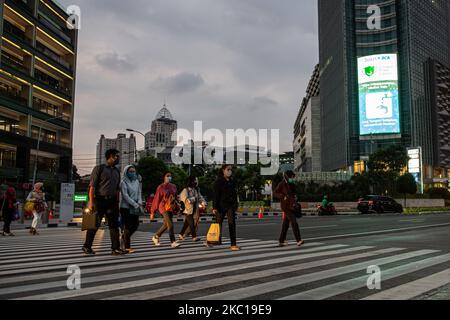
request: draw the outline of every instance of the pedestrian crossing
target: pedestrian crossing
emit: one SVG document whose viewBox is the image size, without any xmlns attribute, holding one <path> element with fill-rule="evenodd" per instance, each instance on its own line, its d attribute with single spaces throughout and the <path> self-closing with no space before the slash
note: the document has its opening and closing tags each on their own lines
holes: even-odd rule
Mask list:
<svg viewBox="0 0 450 320">
<path fill-rule="evenodd" d="M 102 300 L 172 300 L 261 300 L 314 300 L 333 299 L 400 300 L 413 299 L 450 284 L 449 253 L 427 249 L 409 249 L 398 247 L 381 247 L 310 241 L 299 249 L 293 242 L 289 247 L 277 248 L 277 241 L 253 239 L 237 239 L 243 250 L 239 252 L 230 252 L 226 237 L 223 245 L 207 249 L 203 244 L 185 240 L 179 249 L 170 249 L 168 235 L 162 236 L 162 247 L 154 247 L 151 241 L 152 232 L 137 232 L 133 238 L 132 245 L 136 253 L 123 256 L 110 256 L 109 230 L 99 230 L 93 248 L 98 253 L 94 256 L 83 256 L 81 249 L 85 234 L 77 229 L 43 230 L 40 236 L 31 236 L 24 231 L 16 233 L 16 237 L 0 237 L 0 299 L 23 300 L 95 299 Z M 367 270 L 369 266 L 378 266 L 381 270 L 381 290 L 369 290 L 366 283 L 371 275 Z M 67 272 L 69 266 L 78 266 L 81 271 L 81 288 L 77 290 L 68 290 L 67 282 L 71 274 Z"/>
</svg>

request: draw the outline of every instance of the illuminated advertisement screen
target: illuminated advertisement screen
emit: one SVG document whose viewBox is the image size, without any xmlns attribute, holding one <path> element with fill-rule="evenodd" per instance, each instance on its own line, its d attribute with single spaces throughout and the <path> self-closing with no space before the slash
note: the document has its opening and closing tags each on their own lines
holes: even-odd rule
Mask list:
<svg viewBox="0 0 450 320">
<path fill-rule="evenodd" d="M 396 134 L 400 133 L 400 114 L 398 84 L 398 75 L 397 54 L 382 54 L 380 55 L 375 55 L 358 58 L 359 105 L 360 121 L 360 135 L 387 134 Z"/>
</svg>

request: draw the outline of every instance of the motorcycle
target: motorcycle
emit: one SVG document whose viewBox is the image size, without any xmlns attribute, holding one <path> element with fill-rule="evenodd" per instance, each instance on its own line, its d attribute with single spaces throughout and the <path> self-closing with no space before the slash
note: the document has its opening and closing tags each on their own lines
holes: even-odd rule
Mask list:
<svg viewBox="0 0 450 320">
<path fill-rule="evenodd" d="M 322 207 L 322 205 L 317 205 L 317 214 L 320 216 L 324 216 L 337 215 L 337 211 L 334 205 L 332 204 L 331 204 L 326 208 Z"/>
</svg>

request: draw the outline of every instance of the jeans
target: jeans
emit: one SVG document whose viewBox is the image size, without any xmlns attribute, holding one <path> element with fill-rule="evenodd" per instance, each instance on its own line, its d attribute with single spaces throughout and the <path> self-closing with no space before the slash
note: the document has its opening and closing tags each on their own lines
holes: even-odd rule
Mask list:
<svg viewBox="0 0 450 320">
<path fill-rule="evenodd" d="M 120 210 L 122 225 L 123 223 L 124 234 L 123 232 L 123 237 L 125 249 L 130 249 L 131 247 L 131 239 L 132 235 L 136 232 L 139 226 L 139 217 L 138 215 L 130 214 L 130 210 L 125 208 L 121 208 Z"/>
<path fill-rule="evenodd" d="M 192 236 L 192 238 L 196 238 L 197 236 L 196 232 L 196 228 L 194 219 L 194 215 L 185 215 L 185 219 L 183 227 L 180 233 L 182 236 L 188 235 L 188 231 Z"/>
<path fill-rule="evenodd" d="M 286 241 L 287 233 L 290 224 L 292 226 L 293 232 L 297 242 L 301 241 L 302 240 L 300 232 L 298 223 L 294 213 L 290 213 L 286 212 L 285 215 L 285 219 L 283 219 L 282 228 L 281 234 L 279 240 L 280 243 L 284 243 Z"/>
<path fill-rule="evenodd" d="M 234 210 L 230 209 L 224 212 L 219 212 L 216 216 L 216 220 L 220 227 L 220 238 L 219 243 L 222 244 L 222 226 L 225 216 L 227 216 L 229 229 L 229 233 L 231 244 L 231 246 L 236 246 L 237 243 L 236 238 L 236 214 Z"/>
<path fill-rule="evenodd" d="M 164 219 L 164 223 L 163 224 L 156 234 L 156 235 L 159 239 L 165 231 L 168 230 L 169 230 L 169 234 L 170 240 L 172 243 L 176 241 L 175 238 L 174 231 L 174 227 L 172 219 L 173 219 L 173 213 L 171 212 L 166 212 L 162 214 Z"/>
<path fill-rule="evenodd" d="M 106 219 L 110 230 L 111 246 L 111 250 L 119 250 L 120 248 L 119 231 L 118 227 L 119 209 L 119 202 L 115 199 L 95 199 L 95 205 L 97 209 L 98 220 L 100 224 L 104 216 Z M 88 230 L 86 235 L 86 239 L 84 247 L 89 249 L 92 248 L 96 233 L 98 229 L 94 230 Z"/>
</svg>

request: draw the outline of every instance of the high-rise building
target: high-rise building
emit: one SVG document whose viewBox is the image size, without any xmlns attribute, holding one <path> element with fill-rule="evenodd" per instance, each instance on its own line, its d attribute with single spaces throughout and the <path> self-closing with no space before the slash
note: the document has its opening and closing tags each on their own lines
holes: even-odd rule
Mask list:
<svg viewBox="0 0 450 320">
<path fill-rule="evenodd" d="M 97 145 L 96 164 L 99 165 L 105 163 L 105 154 L 107 150 L 112 149 L 117 149 L 120 153 L 120 167 L 122 173 L 126 166 L 136 163 L 137 154 L 136 147 L 136 141 L 135 137 L 132 133 L 128 139 L 126 134 L 118 134 L 116 139 L 109 139 L 102 135 Z"/>
<path fill-rule="evenodd" d="M 316 65 L 306 91 L 306 95 L 303 99 L 294 127 L 294 170 L 296 173 L 303 172 L 321 172 L 321 110 L 319 93 L 320 95 L 320 70 L 319 65 Z"/>
<path fill-rule="evenodd" d="M 0 0 L 0 172 L 0 176 L 16 182 L 31 182 L 33 178 L 36 164 L 37 180 L 51 180 L 59 182 L 71 181 L 75 82 L 76 74 L 77 30 L 68 28 L 66 22 L 69 18 L 65 10 L 52 0 Z"/>
<path fill-rule="evenodd" d="M 423 151 L 424 172 L 428 174 L 433 173 L 433 121 L 426 92 L 428 78 L 425 73 L 428 59 L 432 59 L 446 66 L 450 66 L 450 2 L 446 0 L 332 0 L 318 0 L 319 23 L 320 89 L 322 128 L 322 166 L 324 171 L 353 171 L 354 164 L 367 160 L 369 155 L 381 147 L 392 144 L 400 144 L 406 147 L 421 147 Z M 379 11 L 380 17 L 375 16 Z"/>
<path fill-rule="evenodd" d="M 177 144 L 172 141 L 172 133 L 177 130 L 177 121 L 174 120 L 172 115 L 165 105 L 158 113 L 155 120 L 151 123 L 151 131 L 145 134 L 145 150 L 151 150 L 158 149 L 161 151 L 168 147 L 173 147 Z"/>
</svg>

